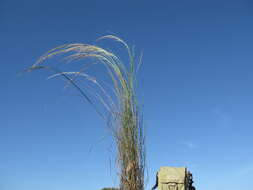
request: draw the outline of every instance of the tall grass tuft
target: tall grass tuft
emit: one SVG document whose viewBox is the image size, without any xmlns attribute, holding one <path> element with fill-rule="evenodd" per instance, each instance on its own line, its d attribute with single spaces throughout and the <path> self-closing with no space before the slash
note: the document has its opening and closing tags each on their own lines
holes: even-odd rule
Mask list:
<svg viewBox="0 0 253 190">
<path fill-rule="evenodd" d="M 129 64 L 123 64 L 120 58 L 108 50 L 105 49 L 98 46 L 86 44 L 69 44 L 57 47 L 49 51 L 38 59 L 38 61 L 27 70 L 31 71 L 39 69 L 49 69 L 55 73 L 48 78 L 60 76 L 64 77 L 67 81 L 75 87 L 87 101 L 88 103 L 92 105 L 99 115 L 105 120 L 111 131 L 117 146 L 117 160 L 119 168 L 119 172 L 120 190 L 144 190 L 145 164 L 145 140 L 141 109 L 138 103 L 136 92 L 136 88 L 137 82 L 136 75 L 141 64 L 141 55 L 138 62 L 134 53 L 134 49 L 129 47 L 127 43 L 116 36 L 110 35 L 99 38 L 98 40 L 110 39 L 121 43 L 127 51 L 129 59 Z M 90 64 L 103 65 L 106 69 L 107 73 L 112 81 L 113 88 L 110 93 L 101 82 L 98 82 L 96 78 L 85 73 L 85 69 L 81 69 L 75 72 L 63 72 L 45 63 L 46 60 L 59 54 L 63 54 L 66 60 L 71 62 L 75 60 L 86 59 L 95 59 L 97 62 Z M 88 89 L 83 87 L 75 81 L 77 77 L 82 77 L 96 87 L 97 90 L 91 90 L 92 94 L 88 93 Z M 98 104 L 102 105 L 106 111 L 103 111 L 97 107 Z"/>
</svg>

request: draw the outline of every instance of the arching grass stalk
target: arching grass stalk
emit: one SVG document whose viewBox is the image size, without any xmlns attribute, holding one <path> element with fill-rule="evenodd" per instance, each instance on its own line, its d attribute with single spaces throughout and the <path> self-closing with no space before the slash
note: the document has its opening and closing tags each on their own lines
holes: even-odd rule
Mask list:
<svg viewBox="0 0 253 190">
<path fill-rule="evenodd" d="M 122 62 L 115 54 L 103 48 L 97 46 L 86 44 L 68 44 L 53 49 L 49 51 L 44 55 L 33 65 L 27 71 L 32 71 L 38 69 L 48 69 L 56 73 L 49 78 L 60 76 L 63 77 L 78 90 L 88 103 L 92 105 L 99 115 L 104 119 L 111 130 L 112 134 L 117 145 L 117 156 L 120 172 L 120 189 L 125 190 L 144 190 L 145 158 L 145 140 L 143 128 L 142 115 L 136 96 L 136 75 L 141 63 L 141 59 L 137 64 L 133 49 L 132 49 L 121 39 L 112 35 L 108 35 L 100 38 L 97 40 L 107 39 L 111 39 L 121 43 L 126 48 L 129 58 L 129 64 L 125 65 Z M 84 72 L 84 68 L 76 72 L 62 72 L 55 68 L 45 64 L 45 60 L 60 54 L 66 54 L 65 59 L 69 61 L 90 58 L 95 58 L 99 64 L 105 66 L 108 74 L 112 80 L 113 86 L 112 92 L 108 92 L 104 86 L 93 77 Z M 83 88 L 75 82 L 76 77 L 82 77 L 92 84 L 96 86 L 97 90 L 92 90 L 91 95 L 87 93 L 88 88 Z M 107 112 L 104 112 L 97 107 L 98 103 L 102 104 Z"/>
</svg>

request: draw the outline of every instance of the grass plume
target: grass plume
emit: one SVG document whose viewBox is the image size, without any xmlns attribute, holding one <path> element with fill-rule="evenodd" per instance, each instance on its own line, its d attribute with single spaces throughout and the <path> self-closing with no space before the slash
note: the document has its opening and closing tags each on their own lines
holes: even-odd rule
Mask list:
<svg viewBox="0 0 253 190">
<path fill-rule="evenodd" d="M 131 49 L 126 42 L 116 36 L 108 35 L 100 38 L 97 40 L 102 40 L 109 39 L 121 43 L 127 51 L 129 59 L 129 63 L 125 64 L 113 53 L 105 49 L 98 46 L 78 43 L 74 44 L 68 44 L 57 47 L 47 52 L 39 58 L 37 62 L 31 66 L 28 70 L 29 71 L 40 69 L 48 69 L 55 73 L 48 78 L 51 78 L 61 76 L 67 80 L 69 84 L 73 85 L 104 120 L 111 130 L 112 134 L 117 146 L 117 159 L 120 172 L 119 180 L 121 190 L 144 190 L 145 158 L 145 140 L 142 117 L 142 113 L 136 96 L 136 85 L 137 81 L 136 76 L 141 64 L 141 57 L 138 63 L 132 47 Z M 63 72 L 58 69 L 46 64 L 46 60 L 59 54 L 63 54 L 66 61 L 71 62 L 75 60 L 94 58 L 97 62 L 89 64 L 103 65 L 106 69 L 107 73 L 110 77 L 113 87 L 112 92 L 108 92 L 104 86 L 96 80 L 96 78 L 85 73 L 85 69 L 81 69 L 78 71 L 73 71 Z M 76 81 L 76 77 L 81 77 L 95 86 L 97 90 L 91 90 L 91 94 L 87 93 L 88 88 L 82 88 Z M 105 112 L 98 109 L 98 104 L 101 104 L 105 108 Z"/>
</svg>

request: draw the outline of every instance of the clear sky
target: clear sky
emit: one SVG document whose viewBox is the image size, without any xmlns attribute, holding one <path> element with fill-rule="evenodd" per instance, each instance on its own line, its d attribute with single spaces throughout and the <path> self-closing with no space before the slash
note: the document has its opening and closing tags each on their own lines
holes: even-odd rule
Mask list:
<svg viewBox="0 0 253 190">
<path fill-rule="evenodd" d="M 83 101 L 74 89 L 64 89 L 64 83 L 60 80 L 46 80 L 47 72 L 40 71 L 19 76 L 19 72 L 33 64 L 38 57 L 53 47 L 67 43 L 92 43 L 101 35 L 116 34 L 137 47 L 137 52 L 144 51 L 143 67 L 139 76 L 140 86 L 140 99 L 144 106 L 144 119 L 147 132 L 147 157 L 149 176 L 146 188 L 148 190 L 155 182 L 155 174 L 160 166 L 187 166 L 193 173 L 196 187 L 200 190 L 238 189 L 252 190 L 253 166 L 252 129 L 253 123 L 253 3 L 249 0 L 167 0 L 163 1 L 111 0 L 102 1 L 94 0 L 25 0 L 21 1 L 7 0 L 0 0 L 0 66 L 0 118 L 0 190 L 98 190 L 104 187 L 117 186 L 117 177 L 115 173 L 114 158 L 115 151 L 108 131 L 90 105 Z M 104 75 L 99 69 L 98 75 Z"/>
</svg>

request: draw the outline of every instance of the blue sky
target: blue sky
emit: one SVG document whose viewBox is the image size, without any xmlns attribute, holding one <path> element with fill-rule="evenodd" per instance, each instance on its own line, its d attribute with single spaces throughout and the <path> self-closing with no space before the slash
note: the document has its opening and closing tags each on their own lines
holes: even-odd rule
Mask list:
<svg viewBox="0 0 253 190">
<path fill-rule="evenodd" d="M 64 83 L 60 80 L 46 80 L 48 73 L 43 71 L 20 75 L 18 73 L 33 64 L 39 56 L 53 47 L 67 43 L 94 43 L 95 39 L 105 34 L 116 34 L 137 47 L 137 52 L 144 51 L 144 64 L 139 76 L 140 86 L 140 99 L 144 105 L 144 117 L 147 134 L 147 156 L 149 176 L 146 189 L 150 188 L 155 183 L 155 174 L 160 166 L 186 166 L 193 172 L 196 189 L 228 189 L 233 190 L 238 189 L 251 190 L 253 173 L 252 125 L 253 101 L 253 3 L 249 0 L 214 0 L 210 1 L 196 0 L 189 1 L 177 0 L 156 1 L 76 0 L 71 1 L 27 0 L 22 1 L 0 0 L 0 7 L 1 64 L 0 75 L 0 153 L 0 190 L 79 190 L 83 189 L 98 190 L 104 187 L 117 186 L 117 177 L 115 173 L 114 158 L 115 150 L 108 131 L 103 123 L 89 105 L 83 101 L 74 89 L 64 90 Z M 103 75 L 102 70 L 97 70 L 97 75 Z"/>
</svg>

